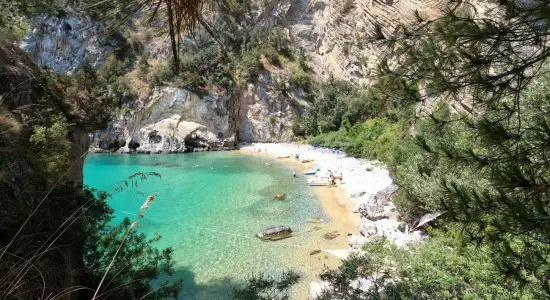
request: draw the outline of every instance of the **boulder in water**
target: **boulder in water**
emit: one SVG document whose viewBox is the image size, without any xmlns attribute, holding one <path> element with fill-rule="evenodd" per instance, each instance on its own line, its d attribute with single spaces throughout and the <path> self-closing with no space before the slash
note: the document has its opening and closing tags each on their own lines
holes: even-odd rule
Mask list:
<svg viewBox="0 0 550 300">
<path fill-rule="evenodd" d="M 262 230 L 261 232 L 257 233 L 257 237 L 263 240 L 268 241 L 274 241 L 282 239 L 291 237 L 292 235 L 292 231 L 290 227 L 286 226 L 274 226 L 276 227 L 272 227 Z"/>
<path fill-rule="evenodd" d="M 274 197 L 275 200 L 284 200 L 286 198 L 286 194 L 282 193 L 280 194 L 276 194 Z"/>
</svg>

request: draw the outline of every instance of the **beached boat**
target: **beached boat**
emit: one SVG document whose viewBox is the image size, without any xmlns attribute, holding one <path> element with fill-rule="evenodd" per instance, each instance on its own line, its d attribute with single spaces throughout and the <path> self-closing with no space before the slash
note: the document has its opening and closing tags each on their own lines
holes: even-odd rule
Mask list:
<svg viewBox="0 0 550 300">
<path fill-rule="evenodd" d="M 277 157 L 280 159 L 290 158 L 290 155 L 281 155 Z"/>
<path fill-rule="evenodd" d="M 316 177 L 308 180 L 308 185 L 313 186 L 327 186 L 331 185 L 332 181 L 328 178 L 320 177 Z"/>
<path fill-rule="evenodd" d="M 308 170 L 304 171 L 304 175 L 315 175 L 317 173 L 318 169 L 306 169 Z"/>
<path fill-rule="evenodd" d="M 300 162 L 305 163 L 313 162 L 313 159 L 309 159 L 305 158 L 307 159 L 301 159 Z"/>
<path fill-rule="evenodd" d="M 274 241 L 282 239 L 291 237 L 292 235 L 292 231 L 290 227 L 286 226 L 274 226 L 276 227 L 272 227 L 262 230 L 261 232 L 257 233 L 257 237 L 263 240 L 268 241 Z"/>
</svg>

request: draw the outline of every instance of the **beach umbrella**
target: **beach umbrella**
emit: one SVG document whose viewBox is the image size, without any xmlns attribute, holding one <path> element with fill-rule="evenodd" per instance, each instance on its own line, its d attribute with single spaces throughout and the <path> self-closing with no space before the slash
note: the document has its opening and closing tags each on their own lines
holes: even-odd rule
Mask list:
<svg viewBox="0 0 550 300">
<path fill-rule="evenodd" d="M 419 220 L 417 224 L 413 229 L 416 229 L 434 220 L 443 214 L 445 212 L 436 212 L 432 213 L 429 213 L 422 216 Z"/>
</svg>

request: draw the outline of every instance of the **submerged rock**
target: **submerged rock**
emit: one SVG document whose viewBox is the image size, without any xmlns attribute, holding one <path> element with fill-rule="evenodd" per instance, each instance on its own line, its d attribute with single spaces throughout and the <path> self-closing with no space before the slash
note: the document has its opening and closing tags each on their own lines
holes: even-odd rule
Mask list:
<svg viewBox="0 0 550 300">
<path fill-rule="evenodd" d="M 323 235 L 324 239 L 328 240 L 332 240 L 336 238 L 341 235 L 336 231 L 330 231 L 332 232 L 328 232 Z"/>
<path fill-rule="evenodd" d="M 274 198 L 276 200 L 282 200 L 286 199 L 286 194 L 284 193 L 279 194 L 274 195 L 273 199 Z"/>
<path fill-rule="evenodd" d="M 257 234 L 257 238 L 258 237 L 263 240 L 270 241 L 274 241 L 282 239 L 291 237 L 292 235 L 292 231 L 290 227 L 286 226 L 274 226 L 276 227 L 272 227 L 265 229 Z"/>
</svg>

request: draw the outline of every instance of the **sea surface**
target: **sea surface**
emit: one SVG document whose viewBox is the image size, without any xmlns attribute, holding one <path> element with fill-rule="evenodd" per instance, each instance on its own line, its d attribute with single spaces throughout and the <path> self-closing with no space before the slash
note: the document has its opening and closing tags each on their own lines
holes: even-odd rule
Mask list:
<svg viewBox="0 0 550 300">
<path fill-rule="evenodd" d="M 180 299 L 229 299 L 231 286 L 242 284 L 244 279 L 258 273 L 276 274 L 291 268 L 295 264 L 293 253 L 304 250 L 299 248 L 307 244 L 308 236 L 305 232 L 309 219 L 328 219 L 303 176 L 292 177 L 292 167 L 278 160 L 236 152 L 211 152 L 206 153 L 149 155 L 128 155 L 92 154 L 87 157 L 84 170 L 85 184 L 113 194 L 109 202 L 116 212 L 113 222 L 118 224 L 124 217 L 135 219 L 140 207 L 148 195 L 156 193 L 156 198 L 140 222 L 139 230 L 151 237 L 157 233 L 162 235 L 157 247 L 172 247 L 174 251 L 175 275 L 185 281 Z M 295 232 L 295 237 L 275 242 L 264 242 L 254 236 L 259 230 L 275 225 L 289 225 Z M 150 176 L 144 181 L 138 180 L 138 187 L 126 187 L 122 180 L 137 172 L 158 172 L 162 177 Z M 280 193 L 288 194 L 285 201 L 273 201 L 273 196 Z M 114 192 L 117 186 L 125 187 L 121 192 Z"/>
</svg>

